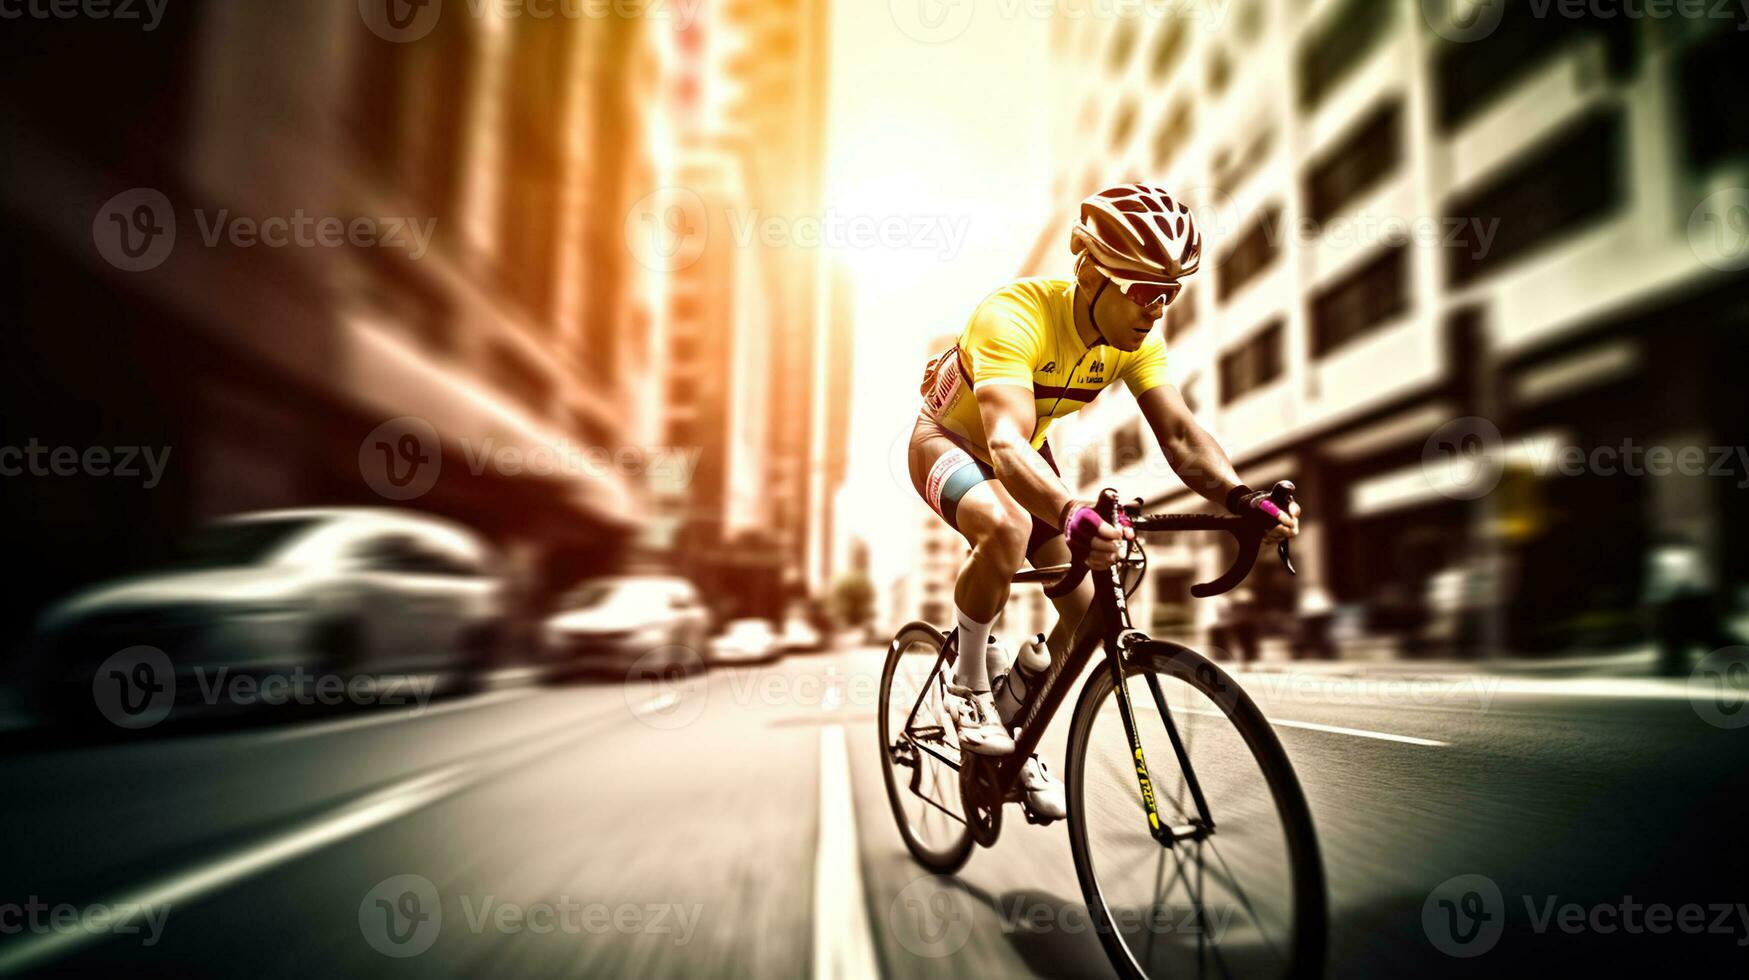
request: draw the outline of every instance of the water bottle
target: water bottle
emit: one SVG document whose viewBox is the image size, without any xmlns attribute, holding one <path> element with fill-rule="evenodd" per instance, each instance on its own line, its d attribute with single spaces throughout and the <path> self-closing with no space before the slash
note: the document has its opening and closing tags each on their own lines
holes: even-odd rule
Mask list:
<svg viewBox="0 0 1749 980">
<path fill-rule="evenodd" d="M 992 688 L 998 711 L 1005 724 L 1011 724 L 1020 714 L 1029 696 L 1050 666 L 1051 656 L 1043 634 L 1038 634 L 1034 639 L 1022 645 L 1012 665 L 998 664 L 997 647 L 990 647 L 989 666 L 993 679 Z M 995 673 L 999 669 L 1006 670 L 999 676 Z"/>
</svg>

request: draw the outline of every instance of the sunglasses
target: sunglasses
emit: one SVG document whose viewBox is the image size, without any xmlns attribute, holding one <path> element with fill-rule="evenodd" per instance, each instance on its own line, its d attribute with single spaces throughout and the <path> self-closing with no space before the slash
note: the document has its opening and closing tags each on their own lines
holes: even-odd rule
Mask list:
<svg viewBox="0 0 1749 980">
<path fill-rule="evenodd" d="M 1145 309 L 1160 303 L 1170 304 L 1182 288 L 1182 284 L 1175 281 L 1166 283 L 1126 279 L 1106 273 L 1101 270 L 1129 301 Z"/>
</svg>

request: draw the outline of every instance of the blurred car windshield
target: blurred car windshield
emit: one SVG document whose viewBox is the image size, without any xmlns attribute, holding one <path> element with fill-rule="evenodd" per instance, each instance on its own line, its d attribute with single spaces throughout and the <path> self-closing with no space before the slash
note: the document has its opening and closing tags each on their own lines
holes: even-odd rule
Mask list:
<svg viewBox="0 0 1749 980">
<path fill-rule="evenodd" d="M 569 610 L 577 610 L 595 608 L 629 607 L 661 600 L 660 596 L 655 588 L 635 582 L 597 582 L 580 586 L 567 596 L 562 606 Z"/>
<path fill-rule="evenodd" d="M 293 537 L 319 523 L 317 518 L 285 518 L 214 524 L 203 527 L 185 540 L 170 565 L 180 569 L 218 569 L 258 564 Z"/>
</svg>

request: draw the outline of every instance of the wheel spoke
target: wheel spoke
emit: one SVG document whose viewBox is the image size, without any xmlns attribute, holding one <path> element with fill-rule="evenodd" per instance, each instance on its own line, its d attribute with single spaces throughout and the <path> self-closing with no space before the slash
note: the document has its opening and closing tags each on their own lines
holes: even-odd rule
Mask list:
<svg viewBox="0 0 1749 980">
<path fill-rule="evenodd" d="M 1077 718 L 1070 763 L 1078 774 L 1070 806 L 1080 813 L 1080 830 L 1071 837 L 1089 880 L 1089 906 L 1109 912 L 1116 939 L 1145 976 L 1282 976 L 1295 964 L 1295 868 L 1280 810 L 1274 801 L 1268 763 L 1241 726 L 1261 719 L 1230 715 L 1213 703 L 1201 674 L 1158 670 L 1159 699 L 1145 677 L 1125 676 L 1134 703 L 1144 708 L 1132 716 L 1164 821 L 1200 826 L 1197 788 L 1217 823 L 1170 846 L 1162 846 L 1135 815 L 1142 808 L 1140 788 L 1114 691 L 1107 680 L 1089 712 Z M 1189 907 L 1181 916 L 1173 911 L 1178 894 L 1186 894 Z M 1173 781 L 1157 770 L 1168 764 L 1179 770 Z"/>
</svg>

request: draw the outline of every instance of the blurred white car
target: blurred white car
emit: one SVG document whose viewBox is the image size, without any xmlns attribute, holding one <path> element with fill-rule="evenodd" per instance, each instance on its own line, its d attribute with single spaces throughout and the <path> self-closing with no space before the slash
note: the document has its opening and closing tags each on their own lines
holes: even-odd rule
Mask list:
<svg viewBox="0 0 1749 980">
<path fill-rule="evenodd" d="M 265 674 L 294 671 L 342 675 L 474 670 L 485 664 L 505 634 L 505 595 L 488 545 L 473 532 L 440 518 L 397 510 L 338 507 L 261 512 L 221 519 L 193 533 L 172 563 L 137 576 L 84 589 L 49 608 L 40 618 L 25 671 L 35 692 L 54 701 L 59 694 L 89 700 L 94 669 L 116 652 L 142 644 L 164 651 L 180 678 L 201 668 Z"/>
<path fill-rule="evenodd" d="M 812 652 L 824 649 L 824 638 L 821 632 L 806 620 L 795 618 L 785 620 L 778 642 L 781 649 L 790 652 Z"/>
<path fill-rule="evenodd" d="M 714 663 L 730 664 L 741 663 L 757 663 L 774 657 L 781 650 L 779 638 L 768 620 L 747 618 L 731 621 L 722 634 L 713 638 L 711 642 L 711 658 Z"/>
<path fill-rule="evenodd" d="M 703 666 L 703 652 L 709 616 L 694 586 L 685 579 L 669 576 L 641 575 L 597 579 L 584 582 L 561 599 L 557 611 L 544 622 L 543 645 L 548 660 L 557 673 L 578 672 L 624 673 L 634 667 L 689 673 Z"/>
</svg>

